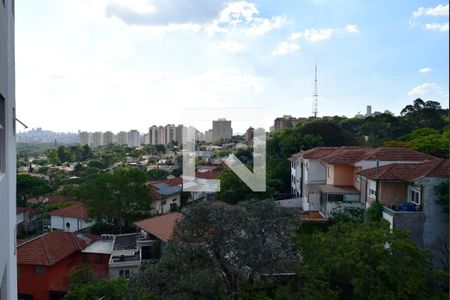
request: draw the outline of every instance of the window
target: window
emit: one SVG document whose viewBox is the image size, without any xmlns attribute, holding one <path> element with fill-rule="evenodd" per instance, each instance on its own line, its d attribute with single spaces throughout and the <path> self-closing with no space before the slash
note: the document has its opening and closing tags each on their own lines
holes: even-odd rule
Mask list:
<svg viewBox="0 0 450 300">
<path fill-rule="evenodd" d="M 414 189 L 410 189 L 410 192 L 409 199 L 410 197 L 409 201 L 417 205 L 420 205 L 421 200 L 420 197 L 420 192 Z"/>
<path fill-rule="evenodd" d="M 330 178 L 330 167 L 327 167 L 327 177 Z"/>
<path fill-rule="evenodd" d="M 173 198 L 172 201 L 172 202 L 176 202 L 177 200 L 177 198 Z"/>
<path fill-rule="evenodd" d="M 161 206 L 167 205 L 166 204 L 166 200 L 161 200 Z"/>
<path fill-rule="evenodd" d="M 69 229 L 70 229 L 70 223 L 68 221 L 66 224 L 66 228 Z"/>
<path fill-rule="evenodd" d="M 342 194 L 328 194 L 328 196 L 327 200 L 330 201 L 343 201 L 344 199 L 344 195 Z"/>
<path fill-rule="evenodd" d="M 46 273 L 45 272 L 45 268 L 41 266 L 36 266 L 35 269 L 35 273 L 40 274 Z"/>
<path fill-rule="evenodd" d="M 129 278 L 130 276 L 130 271 L 128 270 L 119 270 L 119 275 L 120 277 Z"/>
<path fill-rule="evenodd" d="M 344 196 L 344 200 L 342 201 L 347 202 L 359 202 L 360 200 L 360 195 L 358 194 L 347 194 L 345 195 Z"/>
<path fill-rule="evenodd" d="M 5 121 L 6 117 L 5 110 L 6 102 L 4 97 L 0 94 L 0 173 L 5 173 L 6 169 L 5 167 L 6 159 L 6 125 Z"/>
<path fill-rule="evenodd" d="M 370 180 L 368 185 L 369 189 L 369 196 L 374 197 L 372 198 L 376 198 L 377 189 L 376 186 L 376 182 Z"/>
</svg>

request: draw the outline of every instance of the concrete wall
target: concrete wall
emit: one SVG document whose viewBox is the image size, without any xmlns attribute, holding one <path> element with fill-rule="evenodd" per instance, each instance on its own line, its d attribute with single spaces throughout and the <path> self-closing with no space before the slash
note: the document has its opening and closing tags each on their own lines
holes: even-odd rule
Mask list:
<svg viewBox="0 0 450 300">
<path fill-rule="evenodd" d="M 82 230 L 91 226 L 94 225 L 94 222 L 88 222 L 84 219 L 72 218 L 68 217 L 56 216 L 51 216 L 51 225 L 52 229 L 62 230 L 68 232 L 74 232 Z M 68 228 L 66 225 L 68 222 L 70 225 Z"/>
<path fill-rule="evenodd" d="M 4 99 L 4 109 L 1 113 L 0 120 L 4 120 L 2 132 L 0 135 L 5 139 L 0 141 L 0 153 L 1 157 L 0 168 L 0 264 L 0 299 L 17 299 L 17 285 L 15 243 L 16 236 L 15 232 L 16 218 L 16 161 L 15 138 L 15 72 L 14 27 L 14 0 L 8 0 L 0 2 L 0 93 Z"/>
<path fill-rule="evenodd" d="M 383 214 L 383 218 L 390 222 L 391 229 L 397 229 L 404 230 L 408 231 L 411 235 L 412 240 L 414 241 L 417 246 L 421 247 L 424 245 L 423 240 L 423 227 L 425 219 L 425 213 L 421 212 L 394 211 L 388 208 L 384 207 Z"/>
<path fill-rule="evenodd" d="M 422 197 L 423 211 L 425 215 L 425 220 L 423 228 L 423 242 L 424 246 L 432 251 L 435 265 L 439 265 L 439 261 L 442 255 L 440 251 L 445 243 L 448 243 L 449 234 L 448 236 L 449 221 L 448 214 L 444 213 L 441 205 L 436 202 L 438 199 L 434 191 L 434 187 L 447 179 L 439 178 L 424 178 L 415 183 L 422 184 Z"/>
<path fill-rule="evenodd" d="M 309 159 L 304 161 L 306 165 L 307 163 L 307 167 L 305 164 L 305 183 L 308 184 L 325 184 L 326 182 L 326 168 L 319 160 L 315 159 Z"/>
</svg>

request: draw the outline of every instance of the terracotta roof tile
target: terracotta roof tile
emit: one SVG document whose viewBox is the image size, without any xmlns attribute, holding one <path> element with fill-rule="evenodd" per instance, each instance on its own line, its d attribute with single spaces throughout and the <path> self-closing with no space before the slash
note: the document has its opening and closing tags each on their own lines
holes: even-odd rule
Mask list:
<svg viewBox="0 0 450 300">
<path fill-rule="evenodd" d="M 82 204 L 78 203 L 70 206 L 57 209 L 49 213 L 50 216 L 59 216 L 75 218 L 84 219 L 88 217 L 88 211 L 86 207 Z"/>
<path fill-rule="evenodd" d="M 177 222 L 183 217 L 181 213 L 174 212 L 170 213 L 160 216 L 154 217 L 139 221 L 134 223 L 136 226 L 150 234 L 151 234 L 163 241 L 167 242 L 170 238 Z"/>
<path fill-rule="evenodd" d="M 423 177 L 448 177 L 448 160 L 440 159 L 434 159 L 434 160 L 421 163 L 398 163 L 382 166 L 378 168 L 371 168 L 358 172 L 358 174 L 367 178 L 375 180 L 402 180 L 407 182 L 411 182 L 419 179 Z"/>
<path fill-rule="evenodd" d="M 52 231 L 30 240 L 23 243 L 17 247 L 17 260 L 18 264 L 44 265 L 49 266 L 54 264 L 66 257 L 77 251 L 80 251 L 96 240 L 98 236 L 84 233 L 72 233 L 60 231 Z"/>
</svg>

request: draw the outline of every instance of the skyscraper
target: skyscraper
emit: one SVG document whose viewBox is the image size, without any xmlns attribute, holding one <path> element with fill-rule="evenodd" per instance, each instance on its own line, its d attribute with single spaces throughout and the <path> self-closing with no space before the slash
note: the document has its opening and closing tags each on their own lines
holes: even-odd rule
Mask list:
<svg viewBox="0 0 450 300">
<path fill-rule="evenodd" d="M 89 132 L 85 131 L 83 131 L 79 133 L 80 140 L 80 144 L 81 146 L 88 145 L 89 145 Z"/>
<path fill-rule="evenodd" d="M 95 148 L 96 148 L 102 145 L 102 132 L 94 132 L 92 136 L 93 137 L 92 142 L 92 147 Z"/>
<path fill-rule="evenodd" d="M 223 118 L 219 118 L 219 119 L 212 122 L 212 138 L 213 142 L 224 140 L 231 139 L 232 135 L 231 121 L 229 121 Z"/>
<path fill-rule="evenodd" d="M 127 132 L 124 131 L 120 131 L 118 134 L 118 144 L 121 145 L 127 145 Z"/>
<path fill-rule="evenodd" d="M 17 273 L 15 244 L 16 238 L 15 234 L 16 218 L 16 180 L 15 119 L 15 71 L 14 64 L 15 60 L 14 39 L 14 0 L 4 0 L 0 4 L 0 242 L 0 299 L 17 299 Z"/>
<path fill-rule="evenodd" d="M 128 147 L 133 148 L 139 147 L 140 145 L 140 136 L 139 131 L 136 130 L 132 130 L 128 132 L 127 137 L 127 143 Z"/>
<path fill-rule="evenodd" d="M 102 138 L 102 145 L 103 145 L 107 146 L 105 145 L 113 144 L 113 136 L 114 136 L 112 132 L 111 131 L 107 131 L 103 133 Z"/>
</svg>

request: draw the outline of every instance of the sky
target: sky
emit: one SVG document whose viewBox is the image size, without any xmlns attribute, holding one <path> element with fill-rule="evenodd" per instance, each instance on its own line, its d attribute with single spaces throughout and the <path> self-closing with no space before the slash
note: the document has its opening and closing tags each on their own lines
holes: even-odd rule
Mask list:
<svg viewBox="0 0 450 300">
<path fill-rule="evenodd" d="M 18 118 L 32 128 L 40 127 L 58 132 L 139 130 L 146 133 L 151 125 L 179 124 L 186 120 L 186 112 L 198 110 L 205 119 L 217 117 L 211 112 L 224 111 L 223 116 L 233 120 L 233 115 L 225 112 L 242 110 L 248 119 L 233 123 L 234 132 L 244 132 L 254 119 L 262 119 L 267 130 L 278 116 L 308 117 L 312 115 L 312 96 L 314 89 L 314 64 L 318 69 L 319 116 L 345 115 L 351 117 L 359 112 L 364 113 L 367 105 L 372 105 L 372 111 L 390 111 L 397 114 L 416 98 L 439 101 L 443 107 L 448 107 L 449 97 L 449 40 L 449 2 L 408 0 L 388 1 L 315 0 L 257 1 L 187 0 L 16 0 L 16 97 Z M 200 130 L 209 130 L 208 122 L 198 126 Z"/>
</svg>

